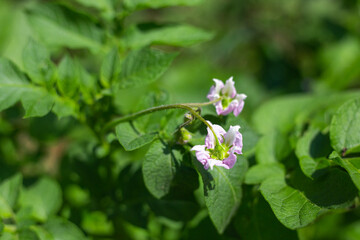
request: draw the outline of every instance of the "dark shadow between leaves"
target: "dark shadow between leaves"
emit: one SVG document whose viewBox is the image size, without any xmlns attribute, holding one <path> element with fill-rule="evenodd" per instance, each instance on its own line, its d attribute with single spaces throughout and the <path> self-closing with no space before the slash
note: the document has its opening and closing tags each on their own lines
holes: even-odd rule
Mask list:
<svg viewBox="0 0 360 240">
<path fill-rule="evenodd" d="M 314 179 L 312 180 L 304 175 L 300 168 L 296 169 L 287 180 L 288 185 L 304 193 L 305 196 L 312 202 L 321 207 L 328 208 L 341 208 L 350 206 L 357 195 L 358 191 L 348 174 L 340 169 L 335 167 L 331 168 L 326 168 L 318 170 L 314 173 Z"/>
</svg>

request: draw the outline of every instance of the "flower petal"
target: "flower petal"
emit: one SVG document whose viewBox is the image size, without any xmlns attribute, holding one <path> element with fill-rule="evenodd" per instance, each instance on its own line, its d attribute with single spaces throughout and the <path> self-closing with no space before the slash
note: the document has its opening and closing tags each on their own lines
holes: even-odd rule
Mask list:
<svg viewBox="0 0 360 240">
<path fill-rule="evenodd" d="M 223 163 L 223 164 L 227 166 L 227 170 L 228 169 L 232 168 L 235 164 L 237 160 L 237 158 L 235 154 L 234 153 L 230 153 L 229 157 L 222 161 Z"/>
<path fill-rule="evenodd" d="M 208 164 L 211 170 L 213 170 L 213 167 L 216 166 L 225 167 L 223 168 L 229 169 L 229 166 L 222 161 L 214 159 L 210 159 L 208 162 Z"/>
<path fill-rule="evenodd" d="M 242 154 L 243 142 L 242 134 L 238 132 L 236 135 L 236 137 L 233 143 L 233 148 L 232 146 L 231 151 L 238 154 Z"/>
<path fill-rule="evenodd" d="M 226 82 L 224 86 L 221 91 L 223 95 L 233 98 L 236 96 L 236 90 L 234 86 L 235 82 L 234 84 L 233 77 L 230 77 Z"/>
<path fill-rule="evenodd" d="M 206 145 L 196 145 L 190 150 L 192 151 L 196 151 L 195 155 L 196 155 L 197 160 L 205 166 L 210 158 L 210 155 L 208 151 L 206 151 L 205 146 Z"/>
<path fill-rule="evenodd" d="M 244 102 L 245 104 L 244 100 L 248 97 L 244 94 L 237 94 L 236 99 L 238 101 L 238 105 L 234 108 L 234 112 L 233 112 L 235 116 L 238 116 L 241 112 L 244 106 Z"/>
<path fill-rule="evenodd" d="M 211 101 L 218 99 L 220 96 L 220 92 L 223 87 L 224 87 L 224 83 L 221 80 L 215 79 L 212 80 L 215 82 L 215 86 L 214 84 L 210 89 L 209 94 L 208 92 L 207 98 Z"/>
<path fill-rule="evenodd" d="M 231 146 L 234 144 L 235 140 L 238 137 L 240 126 L 238 125 L 234 126 L 230 126 L 229 130 L 228 131 L 224 136 L 226 146 L 230 147 Z"/>
<path fill-rule="evenodd" d="M 210 128 L 207 128 L 207 131 L 208 133 L 205 139 L 205 144 L 206 148 L 211 149 L 212 149 L 215 147 L 216 141 L 215 143 L 215 138 Z M 223 138 L 222 137 L 226 132 L 222 127 L 216 124 L 212 124 L 209 120 L 208 122 L 212 127 L 217 137 L 221 144 L 223 142 Z"/>
</svg>

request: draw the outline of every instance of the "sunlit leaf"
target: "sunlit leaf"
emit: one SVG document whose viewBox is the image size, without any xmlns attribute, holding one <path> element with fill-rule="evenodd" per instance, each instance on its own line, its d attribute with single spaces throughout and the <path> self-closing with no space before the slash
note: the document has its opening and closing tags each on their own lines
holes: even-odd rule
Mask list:
<svg viewBox="0 0 360 240">
<path fill-rule="evenodd" d="M 23 51 L 23 63 L 25 70 L 29 75 L 32 81 L 38 84 L 50 86 L 52 82 L 54 76 L 55 70 L 54 64 L 50 60 L 50 55 L 45 47 L 31 39 L 30 39 Z"/>
<path fill-rule="evenodd" d="M 144 179 L 145 185 L 152 195 L 159 199 L 169 193 L 170 189 L 171 183 L 175 175 L 175 168 L 176 158 L 179 158 L 179 151 L 172 151 L 171 147 L 164 145 L 160 140 L 156 140 L 150 147 L 144 158 L 142 170 Z"/>
<path fill-rule="evenodd" d="M 350 153 L 356 152 L 360 152 L 360 100 L 359 98 L 351 100 L 342 105 L 336 113 L 333 118 L 330 127 L 330 137 L 332 146 L 337 152 L 345 154 Z"/>
<path fill-rule="evenodd" d="M 203 181 L 205 202 L 209 212 L 210 217 L 216 228 L 219 233 L 223 233 L 233 217 L 241 202 L 242 194 L 242 188 L 241 186 L 248 167 L 247 161 L 243 156 L 238 156 L 237 161 L 233 168 L 227 169 L 215 166 L 213 170 L 205 170 L 202 164 L 194 159 L 194 163 L 197 169 L 200 173 Z"/>
<path fill-rule="evenodd" d="M 167 45 L 184 47 L 203 42 L 209 40 L 213 37 L 213 34 L 202 29 L 193 26 L 187 25 L 177 25 L 173 26 L 167 26 L 146 31 L 140 31 L 135 28 L 131 29 L 125 37 L 125 44 L 131 48 L 140 48 L 152 44 Z"/>
<path fill-rule="evenodd" d="M 291 229 L 294 229 L 306 226 L 315 220 L 320 213 L 321 208 L 310 201 L 305 197 L 303 193 L 293 188 L 288 186 L 285 181 L 283 175 L 279 175 L 266 179 L 261 185 L 260 190 L 264 197 L 270 205 L 276 216 L 282 224 Z"/>
<path fill-rule="evenodd" d="M 118 88 L 124 88 L 137 87 L 148 84 L 158 79 L 168 68 L 173 60 L 177 55 L 177 53 L 167 53 L 162 51 L 149 48 L 145 48 L 140 50 L 134 51 L 129 54 L 124 61 L 122 65 L 121 72 L 117 81 Z"/>
<path fill-rule="evenodd" d="M 117 79 L 119 74 L 121 70 L 121 65 L 120 56 L 117 48 L 113 48 L 105 57 L 103 60 L 100 71 L 100 79 L 101 83 L 104 87 L 109 88 L 113 82 Z"/>
<path fill-rule="evenodd" d="M 32 27 L 38 35 L 40 39 L 48 45 L 58 47 L 81 48 L 87 48 L 97 53 L 102 48 L 101 44 L 103 36 L 102 32 L 91 20 L 91 19 L 58 6 L 47 4 L 39 4 L 28 10 L 29 21 Z"/>
<path fill-rule="evenodd" d="M 116 132 L 117 138 L 126 151 L 131 151 L 141 147 L 152 142 L 157 137 L 157 133 L 156 132 L 148 133 L 141 133 L 136 130 L 134 126 L 133 126 L 128 122 L 127 122 L 119 124 L 116 128 Z"/>
<path fill-rule="evenodd" d="M 62 194 L 61 189 L 59 185 L 56 181 L 44 177 L 37 182 L 33 185 L 23 191 L 20 197 L 20 205 L 25 208 L 26 207 L 30 207 L 32 210 L 32 216 L 36 219 L 41 221 L 45 221 L 51 216 L 55 214 L 60 209 L 62 201 Z"/>
<path fill-rule="evenodd" d="M 83 240 L 87 239 L 78 227 L 74 224 L 65 219 L 61 218 L 53 218 L 49 220 L 44 224 L 44 229 L 45 229 L 53 236 L 53 240 L 65 240 L 63 239 L 70 240 Z"/>
</svg>

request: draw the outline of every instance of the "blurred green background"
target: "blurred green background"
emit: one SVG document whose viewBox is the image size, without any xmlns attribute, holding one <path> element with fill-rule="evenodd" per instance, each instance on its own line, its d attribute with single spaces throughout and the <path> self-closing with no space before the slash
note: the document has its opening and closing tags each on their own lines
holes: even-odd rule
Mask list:
<svg viewBox="0 0 360 240">
<path fill-rule="evenodd" d="M 300 92 L 339 90 L 358 86 L 360 53 L 359 36 L 359 1 L 353 0 L 260 0 L 224 1 L 208 0 L 202 4 L 192 7 L 174 7 L 155 10 L 138 11 L 126 20 L 126 25 L 152 21 L 157 24 L 172 22 L 190 23 L 216 33 L 212 41 L 182 50 L 181 54 L 160 81 L 152 85 L 167 90 L 174 101 L 202 101 L 212 83 L 212 78 L 226 79 L 234 75 L 239 91 L 249 94 L 247 112 L 258 105 L 263 99 L 273 95 Z M 21 52 L 29 37 L 34 35 L 26 20 L 22 6 L 30 1 L 20 1 L 0 0 L 0 55 L 9 58 L 21 66 Z M 137 89 L 130 93 L 126 94 L 127 98 L 146 89 Z"/>
</svg>

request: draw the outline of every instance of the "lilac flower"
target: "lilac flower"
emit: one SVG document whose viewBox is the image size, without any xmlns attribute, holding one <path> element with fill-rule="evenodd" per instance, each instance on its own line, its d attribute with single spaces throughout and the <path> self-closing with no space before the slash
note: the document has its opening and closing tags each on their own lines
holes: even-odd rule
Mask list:
<svg viewBox="0 0 360 240">
<path fill-rule="evenodd" d="M 215 103 L 214 104 L 218 115 L 226 115 L 233 112 L 235 116 L 238 116 L 242 110 L 244 106 L 244 100 L 248 97 L 244 94 L 237 94 L 234 84 L 233 77 L 231 77 L 226 81 L 225 86 L 222 81 L 217 79 L 213 79 L 215 83 L 215 85 L 211 87 L 207 97 L 211 101 L 217 100 L 222 96 L 222 100 Z"/>
<path fill-rule="evenodd" d="M 199 162 L 203 164 L 205 169 L 210 168 L 212 170 L 214 166 L 219 166 L 228 169 L 232 168 L 235 165 L 237 158 L 235 154 L 242 154 L 242 148 L 243 146 L 241 133 L 239 132 L 240 126 L 230 126 L 230 127 L 227 133 L 221 126 L 214 124 L 212 126 L 217 138 L 220 142 L 217 142 L 211 130 L 207 128 L 208 133 L 205 139 L 205 145 L 196 145 L 190 150 L 194 151 L 197 158 Z"/>
</svg>

